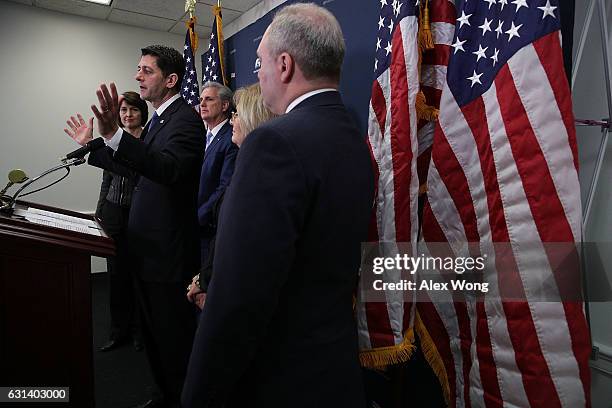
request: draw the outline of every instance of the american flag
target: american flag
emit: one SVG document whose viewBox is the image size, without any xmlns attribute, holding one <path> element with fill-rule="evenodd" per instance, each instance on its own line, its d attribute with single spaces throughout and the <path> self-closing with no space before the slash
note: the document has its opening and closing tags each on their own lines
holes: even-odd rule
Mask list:
<svg viewBox="0 0 612 408">
<path fill-rule="evenodd" d="M 221 7 L 217 6 L 213 6 L 213 10 L 215 17 L 210 37 L 210 41 L 208 49 L 202 56 L 202 84 L 210 81 L 217 82 L 227 86 L 224 70 L 223 39 L 222 28 L 222 20 Z"/>
<path fill-rule="evenodd" d="M 450 51 L 446 82 L 441 96 L 439 120 L 436 126 L 428 175 L 428 199 L 423 218 L 423 236 L 427 242 L 476 242 L 485 247 L 494 242 L 508 242 L 512 249 L 515 276 L 493 275 L 492 284 L 501 288 L 510 281 L 517 282 L 527 301 L 494 300 L 455 302 L 440 292 L 431 295 L 432 302 L 419 303 L 416 328 L 430 362 L 441 380 L 449 406 L 590 407 L 589 338 L 582 303 L 573 301 L 553 302 L 530 301 L 531 285 L 527 274 L 525 253 L 539 252 L 543 267 L 537 272 L 550 275 L 551 282 L 558 282 L 549 262 L 545 242 L 579 242 L 581 238 L 581 212 L 577 149 L 570 91 L 563 68 L 558 2 L 554 0 L 471 0 L 458 3 L 457 19 Z"/>
<path fill-rule="evenodd" d="M 377 190 L 375 213 L 371 228 L 370 241 L 393 242 L 416 242 L 418 225 L 417 214 L 419 186 L 416 165 L 418 147 L 417 136 L 416 97 L 419 90 L 418 61 L 418 19 L 415 1 L 380 0 L 380 11 L 374 68 L 375 80 L 373 81 L 368 124 L 368 141 L 374 162 Z M 412 324 L 414 320 L 415 311 L 413 302 L 404 302 L 402 292 L 387 293 L 387 302 L 365 302 L 359 291 L 356 307 L 361 363 L 371 367 L 404 361 L 408 359 L 413 349 L 413 337 Z M 384 280 L 391 280 L 397 277 L 385 276 Z"/>
<path fill-rule="evenodd" d="M 446 81 L 446 76 L 450 46 L 453 40 L 456 17 L 455 0 L 428 0 L 428 4 L 434 48 L 423 52 L 420 78 L 422 91 L 426 99 L 427 104 L 435 108 L 439 108 L 442 90 Z M 426 185 L 429 164 L 435 126 L 435 121 L 429 121 L 425 119 L 420 119 L 417 126 L 417 136 L 419 144 L 417 163 L 417 168 L 419 176 L 419 184 L 422 186 Z"/>
<path fill-rule="evenodd" d="M 199 107 L 199 87 L 194 56 L 194 46 L 191 39 L 195 24 L 195 20 L 190 20 L 188 29 L 186 35 L 183 55 L 185 63 L 185 71 L 181 86 L 181 94 L 184 100 L 191 106 L 195 108 Z"/>
</svg>

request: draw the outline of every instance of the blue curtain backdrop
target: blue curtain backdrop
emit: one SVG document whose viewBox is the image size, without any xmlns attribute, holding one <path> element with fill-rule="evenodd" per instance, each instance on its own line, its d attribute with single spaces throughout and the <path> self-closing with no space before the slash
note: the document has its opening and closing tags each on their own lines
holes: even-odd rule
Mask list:
<svg viewBox="0 0 612 408">
<path fill-rule="evenodd" d="M 373 78 L 374 54 L 378 28 L 377 24 L 380 7 L 380 2 L 376 0 L 319 0 L 313 2 L 325 7 L 335 15 L 339 22 L 343 31 L 346 45 L 346 52 L 342 72 L 340 88 L 343 99 L 364 137 L 367 133 L 367 124 L 369 100 Z M 257 82 L 257 75 L 255 69 L 256 51 L 266 27 L 270 24 L 276 8 L 263 17 L 226 40 L 225 44 L 227 67 L 227 74 L 230 78 L 230 87 L 234 89 Z M 290 0 L 279 7 L 304 1 Z"/>
</svg>

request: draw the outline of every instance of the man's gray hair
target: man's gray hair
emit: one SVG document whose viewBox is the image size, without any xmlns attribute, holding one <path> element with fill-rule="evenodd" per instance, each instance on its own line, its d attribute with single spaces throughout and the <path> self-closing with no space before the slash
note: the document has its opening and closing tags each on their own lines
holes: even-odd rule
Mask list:
<svg viewBox="0 0 612 408">
<path fill-rule="evenodd" d="M 275 15 L 267 31 L 269 52 L 273 58 L 285 51 L 292 56 L 302 71 L 306 79 L 326 78 L 339 81 L 341 69 L 345 51 L 345 46 L 342 32 L 338 22 L 331 12 L 324 8 L 312 3 L 300 3 L 284 7 Z"/>
<path fill-rule="evenodd" d="M 233 95 L 232 91 L 226 86 L 221 84 L 217 82 L 209 81 L 208 81 L 202 85 L 202 91 L 207 88 L 215 88 L 218 90 L 218 94 L 221 99 L 223 102 L 228 101 L 231 105 Z"/>
</svg>

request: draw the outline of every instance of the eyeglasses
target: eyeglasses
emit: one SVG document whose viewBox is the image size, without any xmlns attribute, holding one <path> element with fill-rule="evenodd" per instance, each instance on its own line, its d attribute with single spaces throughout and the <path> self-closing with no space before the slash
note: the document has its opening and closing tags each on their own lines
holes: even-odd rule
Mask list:
<svg viewBox="0 0 612 408">
<path fill-rule="evenodd" d="M 234 113 L 233 111 L 230 118 L 230 122 L 235 122 L 235 121 L 239 116 L 238 112 L 236 110 Z"/>
</svg>

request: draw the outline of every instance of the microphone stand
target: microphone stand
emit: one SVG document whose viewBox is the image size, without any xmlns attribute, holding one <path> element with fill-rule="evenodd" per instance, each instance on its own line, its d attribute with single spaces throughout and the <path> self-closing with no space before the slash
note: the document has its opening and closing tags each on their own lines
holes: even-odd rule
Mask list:
<svg viewBox="0 0 612 408">
<path fill-rule="evenodd" d="M 1 197 L 0 211 L 10 214 L 12 214 L 14 205 L 17 199 L 20 195 L 22 191 L 33 183 L 49 174 L 62 169 L 66 169 L 67 171 L 66 177 L 70 172 L 70 167 L 80 165 L 86 162 L 86 161 L 83 157 L 64 160 L 63 163 L 43 172 L 43 173 L 36 177 L 29 180 L 11 197 L 7 195 Z M 56 183 L 53 183 L 35 191 L 41 191 Z"/>
</svg>

